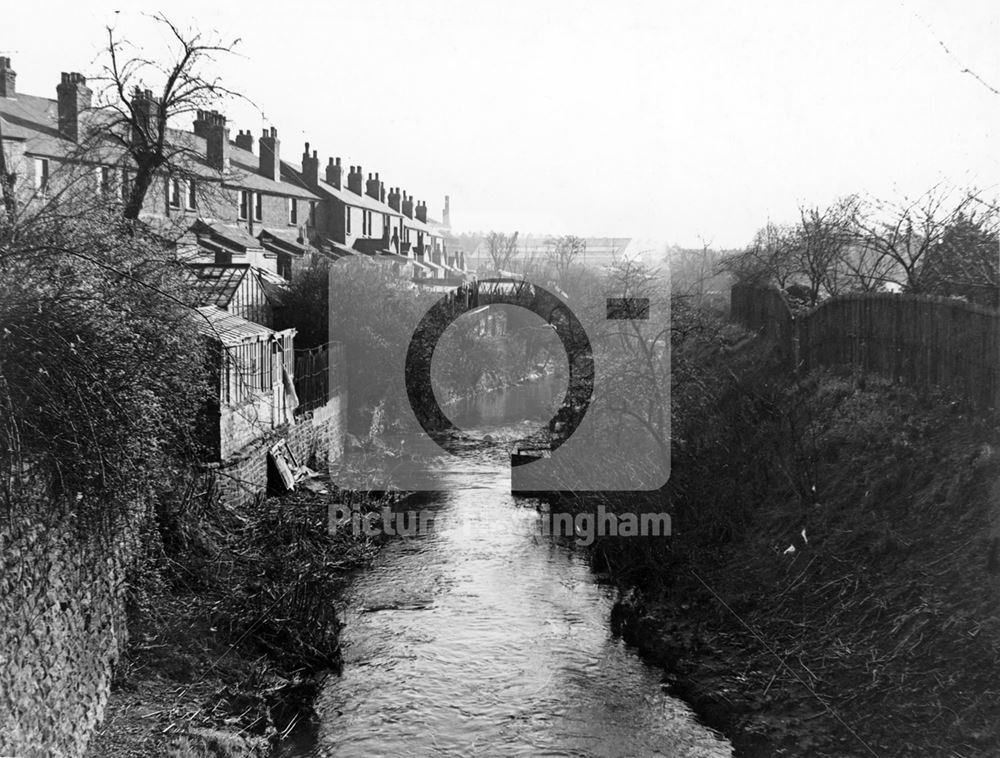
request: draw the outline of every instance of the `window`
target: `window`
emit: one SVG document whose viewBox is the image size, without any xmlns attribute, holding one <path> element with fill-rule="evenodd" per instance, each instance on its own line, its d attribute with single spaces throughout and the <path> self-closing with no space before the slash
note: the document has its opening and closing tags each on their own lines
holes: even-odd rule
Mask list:
<svg viewBox="0 0 1000 758">
<path fill-rule="evenodd" d="M 187 181 L 186 204 L 186 209 L 193 210 L 197 208 L 197 187 L 194 179 L 189 179 Z"/>
<path fill-rule="evenodd" d="M 351 235 L 351 206 L 345 206 L 345 219 L 346 234 Z"/>
<path fill-rule="evenodd" d="M 113 178 L 113 171 L 111 167 L 104 166 L 97 168 L 98 182 L 99 190 L 101 194 L 106 196 L 110 194 L 112 190 Z"/>
<path fill-rule="evenodd" d="M 245 191 L 240 191 L 239 200 L 239 220 L 249 220 L 249 210 L 251 199 L 251 192 Z"/>
<path fill-rule="evenodd" d="M 226 401 L 230 403 L 239 403 L 263 390 L 272 389 L 274 359 L 272 346 L 266 340 L 232 347 L 226 351 Z"/>
<path fill-rule="evenodd" d="M 49 163 L 48 159 L 36 158 L 34 162 L 35 172 L 35 189 L 41 193 L 45 193 L 48 189 L 49 179 Z"/>
<path fill-rule="evenodd" d="M 309 209 L 308 226 L 312 227 L 316 227 L 316 211 L 317 205 L 315 201 L 310 201 L 309 205 Z"/>
<path fill-rule="evenodd" d="M 288 225 L 297 225 L 298 221 L 297 202 L 296 198 L 287 198 L 288 210 Z"/>
<path fill-rule="evenodd" d="M 263 195 L 260 193 L 255 193 L 254 214 L 254 220 L 258 221 L 262 221 L 263 217 Z"/>
<path fill-rule="evenodd" d="M 181 207 L 180 186 L 180 181 L 177 179 L 168 179 L 168 203 L 169 207 L 178 209 Z"/>
</svg>

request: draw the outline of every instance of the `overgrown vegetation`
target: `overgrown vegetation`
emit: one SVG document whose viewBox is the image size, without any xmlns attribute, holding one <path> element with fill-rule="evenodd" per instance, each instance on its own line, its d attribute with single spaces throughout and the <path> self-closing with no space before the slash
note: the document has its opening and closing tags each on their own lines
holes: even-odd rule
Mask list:
<svg viewBox="0 0 1000 758">
<path fill-rule="evenodd" d="M 5 506 L 10 509 L 19 497 L 17 482 L 36 488 L 40 483 L 92 510 L 78 515 L 109 517 L 139 492 L 167 488 L 179 467 L 197 458 L 196 421 L 207 399 L 206 366 L 196 323 L 185 304 L 178 260 L 155 237 L 119 221 L 113 212 L 92 211 L 84 216 L 51 212 L 0 230 L 0 386 L 4 408 L 0 437 L 5 476 Z"/>
<path fill-rule="evenodd" d="M 192 482 L 185 492 L 160 510 L 157 533 L 163 537 L 158 550 L 148 557 L 153 578 L 145 582 L 132 618 L 132 642 L 118 676 L 118 690 L 89 756 L 169 754 L 178 756 L 267 755 L 291 734 L 308 735 L 316 726 L 312 704 L 326 672 L 339 670 L 340 654 L 337 597 L 350 572 L 365 564 L 379 548 L 379 538 L 351 534 L 349 530 L 329 532 L 327 505 L 333 501 L 377 511 L 382 502 L 324 484 L 325 492 L 302 491 L 279 498 L 270 498 L 238 511 L 214 502 Z M 153 712 L 141 719 L 136 711 Z"/>
<path fill-rule="evenodd" d="M 801 205 L 798 222 L 790 224 L 767 223 L 744 250 L 725 257 L 719 268 L 732 274 L 738 281 L 776 285 L 806 305 L 814 305 L 822 298 L 849 292 L 899 291 L 959 297 L 993 307 L 1000 305 L 1000 259 L 998 248 L 1000 213 L 996 200 L 975 189 L 960 190 L 942 183 L 915 197 L 881 198 L 849 195 L 827 206 Z"/>
<path fill-rule="evenodd" d="M 701 399 L 694 413 L 675 413 L 672 478 L 663 494 L 674 515 L 674 535 L 668 540 L 600 539 L 593 548 L 594 565 L 630 590 L 613 619 L 619 631 L 667 669 L 675 686 L 709 722 L 726 730 L 746 755 L 994 755 L 1000 743 L 995 719 L 994 664 L 1000 645 L 995 592 L 996 561 L 993 510 L 1000 473 L 996 434 L 989 420 L 941 394 L 929 398 L 877 377 L 827 372 L 791 382 L 756 351 L 704 347 L 696 382 L 675 403 Z"/>
</svg>

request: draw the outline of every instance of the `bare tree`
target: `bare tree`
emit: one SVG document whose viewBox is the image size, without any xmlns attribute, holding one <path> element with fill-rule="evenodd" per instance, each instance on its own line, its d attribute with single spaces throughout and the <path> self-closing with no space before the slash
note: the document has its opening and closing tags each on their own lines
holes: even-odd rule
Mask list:
<svg viewBox="0 0 1000 758">
<path fill-rule="evenodd" d="M 845 291 L 875 292 L 884 290 L 887 283 L 896 280 L 895 272 L 897 268 L 895 261 L 871 247 L 864 238 L 856 238 L 843 248 L 837 263 L 835 275 L 838 279 L 838 292 Z"/>
<path fill-rule="evenodd" d="M 956 222 L 973 202 L 972 193 L 958 193 L 952 188 L 939 184 L 915 199 L 903 198 L 900 202 L 875 200 L 869 202 L 867 212 L 858 214 L 857 228 L 866 247 L 878 256 L 895 264 L 886 275 L 910 293 L 924 292 L 926 288 L 921 276 L 929 252 L 941 243 L 945 231 Z"/>
<path fill-rule="evenodd" d="M 669 252 L 669 263 L 671 287 L 675 295 L 690 297 L 695 305 L 700 306 L 704 304 L 707 294 L 711 289 L 726 286 L 716 280 L 725 275 L 720 270 L 720 263 L 728 256 L 722 252 L 713 248 L 711 240 L 700 237 L 701 247 L 692 249 L 672 248 Z"/>
<path fill-rule="evenodd" d="M 566 275 L 572 266 L 586 252 L 586 241 L 582 238 L 572 235 L 566 235 L 547 240 L 547 246 L 546 257 L 555 270 L 559 281 L 565 280 Z"/>
<path fill-rule="evenodd" d="M 773 283 L 784 289 L 797 271 L 797 263 L 793 255 L 794 229 L 769 222 L 757 232 L 752 242 L 744 251 L 727 257 L 720 264 L 719 269 L 733 274 L 739 281 L 759 283 Z"/>
<path fill-rule="evenodd" d="M 656 447 L 649 450 L 656 456 L 669 456 L 669 425 L 670 403 L 666 388 L 670 382 L 669 347 L 673 322 L 653 315 L 665 312 L 664 303 L 671 298 L 661 273 L 642 262 L 625 259 L 613 262 L 607 273 L 607 280 L 611 290 L 625 298 L 645 301 L 645 306 L 635 306 L 645 311 L 645 318 L 635 313 L 632 318 L 607 320 L 604 334 L 599 337 L 607 349 L 608 362 L 616 368 L 607 375 L 616 391 L 607 393 L 609 410 L 619 417 L 629 417 L 645 430 Z"/>
<path fill-rule="evenodd" d="M 1000 214 L 991 204 L 980 203 L 955 217 L 953 221 L 944 231 L 939 242 L 929 250 L 921 272 L 921 281 L 926 291 L 952 296 L 961 296 L 992 307 L 1000 304 Z"/>
<path fill-rule="evenodd" d="M 220 54 L 229 53 L 239 43 L 238 39 L 228 44 L 195 30 L 182 30 L 161 13 L 150 17 L 167 32 L 168 49 L 163 62 L 143 55 L 140 50 L 118 36 L 114 28 L 108 26 L 107 61 L 98 80 L 105 83 L 99 106 L 103 112 L 95 138 L 117 144 L 131 158 L 135 172 L 125 198 L 123 214 L 126 219 L 136 219 L 141 212 L 148 189 L 157 173 L 165 171 L 182 175 L 190 171 L 191 143 L 178 139 L 169 126 L 174 119 L 203 110 L 225 98 L 242 96 L 226 87 L 207 71 Z"/>
<path fill-rule="evenodd" d="M 809 304 L 815 305 L 824 290 L 829 294 L 836 294 L 844 285 L 841 266 L 844 252 L 853 240 L 855 216 L 858 202 L 854 196 L 844 198 L 825 208 L 800 206 L 800 222 L 795 234 L 793 250 L 794 266 L 805 279 L 808 288 Z"/>
<path fill-rule="evenodd" d="M 511 271 L 517 252 L 518 231 L 510 234 L 491 231 L 487 236 L 485 242 L 492 267 L 496 272 Z"/>
</svg>

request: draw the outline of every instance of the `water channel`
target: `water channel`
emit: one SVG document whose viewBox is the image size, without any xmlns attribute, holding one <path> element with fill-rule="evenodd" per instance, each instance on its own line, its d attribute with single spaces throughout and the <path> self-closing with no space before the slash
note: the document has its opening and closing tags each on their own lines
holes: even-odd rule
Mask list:
<svg viewBox="0 0 1000 758">
<path fill-rule="evenodd" d="M 374 566 L 355 577 L 345 597 L 343 675 L 330 678 L 317 704 L 322 721 L 317 744 L 300 756 L 653 756 L 704 758 L 732 755 L 727 741 L 697 722 L 685 704 L 664 692 L 658 672 L 644 664 L 608 627 L 615 591 L 595 580 L 583 552 L 543 537 L 536 501 L 510 495 L 509 464 L 500 450 L 476 440 L 516 439 L 548 417 L 553 391 L 544 381 L 497 392 L 456 405 L 448 414 L 471 438 L 456 455 L 443 454 L 433 465 L 442 490 L 412 499 L 402 508 L 432 510 L 436 519 L 428 533 L 397 539 L 384 548 Z"/>
</svg>

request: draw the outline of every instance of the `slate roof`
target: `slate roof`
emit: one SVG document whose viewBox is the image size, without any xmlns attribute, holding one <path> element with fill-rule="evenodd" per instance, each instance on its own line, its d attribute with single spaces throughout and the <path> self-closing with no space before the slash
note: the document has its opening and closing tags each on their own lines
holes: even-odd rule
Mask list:
<svg viewBox="0 0 1000 758">
<path fill-rule="evenodd" d="M 191 231 L 198 235 L 200 240 L 205 237 L 209 237 L 236 252 L 245 253 L 248 249 L 262 247 L 258 239 L 249 234 L 244 227 L 236 224 L 228 224 L 199 218 L 192 224 Z"/>
<path fill-rule="evenodd" d="M 28 131 L 0 116 L 0 132 L 5 139 L 24 141 L 29 135 Z"/>
<path fill-rule="evenodd" d="M 16 98 L 0 98 L 0 126 L 4 139 L 17 139 L 25 141 L 25 150 L 27 154 L 64 159 L 74 157 L 80 150 L 80 145 L 61 136 L 58 129 L 58 106 L 56 100 L 18 92 Z M 230 169 L 225 175 L 206 164 L 206 140 L 188 131 L 169 128 L 169 136 L 174 146 L 183 150 L 182 157 L 185 169 L 200 177 L 222 181 L 225 186 L 238 189 L 247 189 L 268 194 L 315 200 L 319 198 L 298 182 L 275 181 L 259 174 L 259 157 L 229 141 Z M 112 140 L 105 140 L 101 145 L 87 145 L 87 160 L 97 164 L 117 164 L 127 157 L 123 148 Z M 95 109 L 81 114 L 82 131 L 112 120 L 111 112 Z"/>
<path fill-rule="evenodd" d="M 358 252 L 341 244 L 329 239 L 325 239 L 319 249 L 324 256 L 338 261 L 340 258 L 358 256 Z"/>
<path fill-rule="evenodd" d="M 230 157 L 231 171 L 224 180 L 225 185 L 241 189 L 249 189 L 263 193 L 295 197 L 308 200 L 318 200 L 318 196 L 297 182 L 279 181 L 272 180 L 259 173 L 259 156 L 254 153 L 238 147 L 231 141 L 230 148 Z M 194 137 L 201 141 L 201 155 L 205 151 L 203 138 Z"/>
<path fill-rule="evenodd" d="M 388 205 L 366 194 L 358 195 L 343 186 L 339 189 L 319 178 L 318 185 L 319 190 L 322 194 L 348 205 L 369 210 L 391 216 L 401 217 L 402 213 L 393 209 Z M 300 165 L 290 161 L 282 160 L 282 176 L 286 182 L 294 181 L 305 187 L 302 177 L 302 169 Z"/>
<path fill-rule="evenodd" d="M 273 336 L 275 332 L 263 326 L 229 313 L 215 305 L 209 305 L 196 308 L 198 315 L 196 320 L 200 334 L 229 346 L 237 345 L 241 343 L 265 340 Z"/>
<path fill-rule="evenodd" d="M 372 255 L 388 251 L 385 250 L 385 243 L 382 238 L 357 238 L 353 244 L 353 249 L 367 255 Z"/>
<path fill-rule="evenodd" d="M 404 216 L 403 221 L 404 226 L 408 227 L 415 230 L 424 232 L 426 234 L 438 237 L 442 237 L 442 232 L 431 227 L 430 225 L 420 221 L 416 218 L 408 218 Z"/>
<path fill-rule="evenodd" d="M 270 251 L 283 253 L 299 257 L 303 256 L 309 250 L 306 242 L 300 241 L 298 231 L 291 229 L 282 229 L 264 228 L 258 236 L 261 244 Z"/>
</svg>

